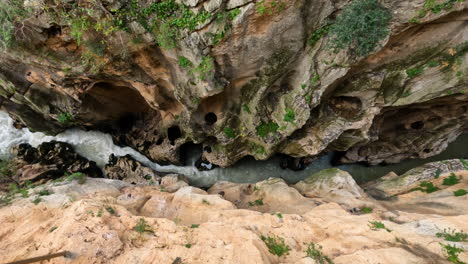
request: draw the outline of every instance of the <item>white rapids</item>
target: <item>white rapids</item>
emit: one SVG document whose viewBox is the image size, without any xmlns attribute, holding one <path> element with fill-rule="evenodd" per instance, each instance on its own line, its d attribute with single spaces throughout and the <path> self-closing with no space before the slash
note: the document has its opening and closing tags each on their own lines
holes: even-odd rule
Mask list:
<svg viewBox="0 0 468 264">
<path fill-rule="evenodd" d="M 247 158 L 228 168 L 219 168 L 209 171 L 198 171 L 194 165 L 201 152 L 197 149 L 189 149 L 187 155 L 188 159 L 187 166 L 163 165 L 153 162 L 135 150 L 129 147 L 121 147 L 114 144 L 110 135 L 96 131 L 86 131 L 78 129 L 70 129 L 55 136 L 49 136 L 39 132 L 31 132 L 28 128 L 18 129 L 14 128 L 13 121 L 6 112 L 0 110 L 0 160 L 9 157 L 11 148 L 16 145 L 26 143 L 36 147 L 42 143 L 54 140 L 68 143 L 72 145 L 77 153 L 86 158 L 96 162 L 99 167 L 104 167 L 110 155 L 121 156 L 129 155 L 145 165 L 159 172 L 166 173 L 175 173 L 185 175 L 193 186 L 207 187 L 218 181 L 229 181 L 247 183 L 253 183 L 273 177 L 283 178 L 290 183 L 294 183 L 305 178 L 318 171 L 331 167 L 330 162 L 332 154 L 326 155 L 315 161 L 302 171 L 296 172 L 280 169 L 278 156 L 265 161 L 257 161 Z M 338 166 L 338 168 L 349 171 L 358 182 L 363 182 L 381 177 L 391 171 L 401 174 L 407 170 L 431 161 L 466 157 L 466 147 L 468 143 L 468 134 L 460 136 L 454 143 L 450 144 L 448 149 L 441 154 L 425 160 L 409 160 L 395 165 L 367 167 L 355 164 Z"/>
</svg>

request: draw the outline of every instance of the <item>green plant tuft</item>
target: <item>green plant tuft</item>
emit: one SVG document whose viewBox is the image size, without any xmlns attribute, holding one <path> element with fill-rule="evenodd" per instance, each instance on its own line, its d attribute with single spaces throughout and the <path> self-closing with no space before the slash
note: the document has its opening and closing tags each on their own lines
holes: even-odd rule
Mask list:
<svg viewBox="0 0 468 264">
<path fill-rule="evenodd" d="M 385 38 L 389 32 L 388 26 L 392 17 L 390 11 L 388 10 L 376 0 L 356 0 L 345 6 L 342 13 L 337 18 L 335 22 L 331 26 L 329 32 L 330 36 L 331 48 L 337 51 L 347 48 L 350 48 L 351 52 L 359 56 L 364 56 L 375 50 L 379 42 Z"/>
<path fill-rule="evenodd" d="M 133 230 L 141 234 L 146 233 L 154 233 L 153 229 L 149 226 L 147 222 L 144 218 L 140 218 L 137 223 L 133 228 Z"/>
<path fill-rule="evenodd" d="M 289 246 L 285 244 L 284 239 L 278 236 L 269 237 L 271 236 L 266 237 L 262 235 L 261 238 L 264 242 L 268 248 L 270 253 L 277 256 L 281 257 L 281 256 L 289 254 L 290 249 L 291 250 Z"/>
<path fill-rule="evenodd" d="M 383 229 L 387 231 L 387 232 L 391 232 L 391 230 L 386 227 L 382 222 L 378 221 L 369 221 L 369 226 L 371 229 L 372 230 L 376 231 L 380 229 Z"/>
<path fill-rule="evenodd" d="M 463 196 L 467 194 L 468 194 L 468 191 L 464 189 L 460 189 L 458 190 L 457 190 L 453 192 L 454 194 L 454 196 L 459 197 Z"/>
<path fill-rule="evenodd" d="M 279 125 L 278 124 L 273 122 L 268 122 L 270 123 L 263 123 L 259 125 L 256 129 L 257 135 L 264 138 L 268 136 L 271 133 L 275 133 L 279 129 Z"/>
<path fill-rule="evenodd" d="M 315 262 L 315 263 L 322 264 L 333 264 L 334 262 L 327 256 L 322 252 L 322 246 L 318 244 L 310 243 L 309 245 L 308 243 L 308 248 L 306 250 L 307 257 L 311 258 L 316 261 Z"/>
<path fill-rule="evenodd" d="M 450 186 L 458 184 L 460 181 L 454 173 L 450 173 L 452 174 L 447 178 L 443 179 L 443 183 L 441 184 L 448 186 Z"/>
<path fill-rule="evenodd" d="M 443 232 L 436 233 L 436 235 L 438 238 L 442 238 L 447 241 L 456 242 L 468 242 L 468 234 L 463 232 L 463 231 L 458 232 L 454 229 L 448 228 L 450 229 L 444 229 Z"/>
<path fill-rule="evenodd" d="M 447 260 L 453 263 L 458 264 L 466 264 L 460 260 L 459 259 L 458 257 L 460 253 L 464 252 L 464 250 L 455 246 L 449 245 L 441 244 L 442 248 L 444 251 L 447 257 Z"/>
</svg>

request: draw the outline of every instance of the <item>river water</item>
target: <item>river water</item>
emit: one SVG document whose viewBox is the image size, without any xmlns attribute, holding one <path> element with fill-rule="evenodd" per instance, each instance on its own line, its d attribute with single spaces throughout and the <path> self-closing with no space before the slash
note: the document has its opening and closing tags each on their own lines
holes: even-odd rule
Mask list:
<svg viewBox="0 0 468 264">
<path fill-rule="evenodd" d="M 304 170 L 297 172 L 289 170 L 282 170 L 279 166 L 280 157 L 274 157 L 265 161 L 257 161 L 247 158 L 228 168 L 219 168 L 209 171 L 199 171 L 193 166 L 200 153 L 198 149 L 194 148 L 188 150 L 187 156 L 189 160 L 187 162 L 188 166 L 177 166 L 173 165 L 163 166 L 153 162 L 131 148 L 118 146 L 113 143 L 111 136 L 101 132 L 93 131 L 85 131 L 78 129 L 71 129 L 55 136 L 48 136 L 39 132 L 32 132 L 25 128 L 18 130 L 13 127 L 13 121 L 6 112 L 0 111 L 0 159 L 8 158 L 11 147 L 21 143 L 28 143 L 35 147 L 42 143 L 54 140 L 66 142 L 72 145 L 79 154 L 97 163 L 102 168 L 108 161 L 109 155 L 123 156 L 129 154 L 137 160 L 157 171 L 167 173 L 176 173 L 185 175 L 190 181 L 191 185 L 202 187 L 207 187 L 218 181 L 229 181 L 243 183 L 253 183 L 273 177 L 281 177 L 289 183 L 295 183 L 321 170 L 333 167 L 330 163 L 332 155 L 326 155 L 315 161 Z M 392 171 L 400 175 L 410 169 L 428 162 L 454 158 L 466 158 L 468 154 L 468 134 L 463 134 L 442 153 L 429 159 L 421 160 L 417 159 L 404 161 L 398 164 L 383 166 L 376 166 L 370 167 L 357 164 L 342 165 L 336 167 L 350 172 L 359 184 L 360 183 L 379 178 Z"/>
</svg>

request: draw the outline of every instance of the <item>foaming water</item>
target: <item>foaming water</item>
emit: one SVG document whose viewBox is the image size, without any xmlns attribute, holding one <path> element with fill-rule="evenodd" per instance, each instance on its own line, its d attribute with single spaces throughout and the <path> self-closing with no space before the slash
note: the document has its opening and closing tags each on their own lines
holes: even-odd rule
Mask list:
<svg viewBox="0 0 468 264">
<path fill-rule="evenodd" d="M 78 129 L 71 129 L 55 136 L 48 136 L 39 132 L 32 132 L 25 128 L 18 130 L 13 127 L 13 121 L 6 112 L 0 111 L 0 159 L 8 157 L 11 147 L 21 143 L 28 143 L 35 147 L 42 143 L 54 140 L 66 142 L 72 145 L 77 153 L 97 163 L 101 168 L 107 163 L 110 153 L 119 156 L 130 155 L 145 165 L 159 172 L 181 174 L 186 176 L 194 186 L 207 187 L 218 181 L 229 181 L 241 183 L 253 183 L 273 177 L 282 178 L 290 183 L 295 183 L 321 170 L 330 168 L 331 155 L 324 156 L 310 164 L 305 170 L 297 172 L 280 169 L 279 165 L 280 157 L 274 157 L 265 161 L 257 161 L 252 158 L 245 158 L 230 168 L 219 168 L 209 171 L 198 171 L 193 165 L 200 154 L 200 150 L 196 148 L 190 148 L 186 154 L 188 158 L 187 166 L 177 166 L 173 165 L 163 166 L 153 162 L 130 147 L 120 147 L 114 144 L 110 135 L 95 131 L 85 131 Z M 436 156 L 423 160 L 418 159 L 405 161 L 395 165 L 369 167 L 357 164 L 343 165 L 337 167 L 351 173 L 358 183 L 376 179 L 392 171 L 400 174 L 410 169 L 432 161 L 463 157 L 467 157 L 468 134 L 464 134 L 454 142 L 450 144 L 446 151 Z"/>
</svg>

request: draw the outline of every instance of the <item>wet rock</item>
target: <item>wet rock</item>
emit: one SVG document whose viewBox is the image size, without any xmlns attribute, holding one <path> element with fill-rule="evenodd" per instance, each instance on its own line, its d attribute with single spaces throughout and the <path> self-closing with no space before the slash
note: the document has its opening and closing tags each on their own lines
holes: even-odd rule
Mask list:
<svg viewBox="0 0 468 264">
<path fill-rule="evenodd" d="M 111 154 L 109 158 L 109 163 L 105 165 L 104 171 L 107 177 L 111 179 L 122 180 L 129 183 L 136 184 L 145 184 L 158 185 L 160 181 L 160 178 L 154 170 L 145 166 L 133 158 L 129 155 L 121 157 L 117 157 Z"/>
<path fill-rule="evenodd" d="M 96 178 L 103 177 L 101 169 L 97 166 L 95 162 L 90 161 L 76 153 L 70 144 L 62 142 L 53 141 L 40 144 L 36 149 L 28 144 L 21 144 L 12 150 L 12 153 L 16 155 L 15 159 L 12 161 L 16 164 L 17 170 L 15 178 L 20 183 L 27 181 L 36 182 L 38 181 L 43 182 L 63 176 L 67 174 L 71 174 L 77 172 L 81 172 L 90 177 Z"/>
<path fill-rule="evenodd" d="M 445 174 L 462 172 L 468 170 L 468 164 L 466 160 L 460 159 L 453 159 L 451 160 L 441 161 L 428 163 L 422 166 L 412 169 L 398 177 L 384 178 L 378 180 L 367 185 L 366 192 L 375 198 L 380 199 L 387 199 L 395 195 L 405 193 L 419 186 L 422 181 L 429 181 L 440 177 Z"/>
</svg>

